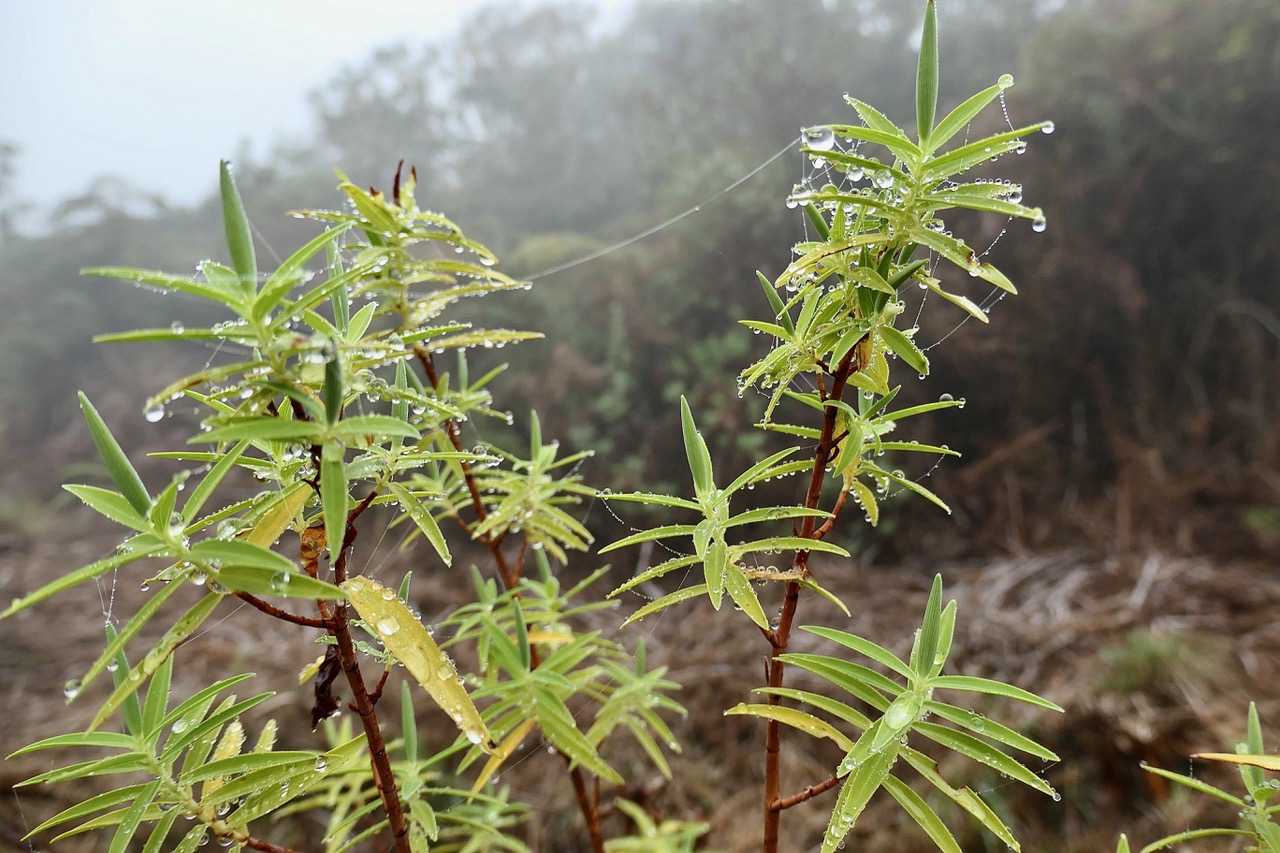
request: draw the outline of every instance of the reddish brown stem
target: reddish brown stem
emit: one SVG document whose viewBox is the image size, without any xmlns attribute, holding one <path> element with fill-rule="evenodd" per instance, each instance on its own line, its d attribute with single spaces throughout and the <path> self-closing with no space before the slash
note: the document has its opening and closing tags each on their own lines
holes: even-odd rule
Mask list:
<svg viewBox="0 0 1280 853">
<path fill-rule="evenodd" d="M 579 767 L 570 767 L 570 774 L 594 853 L 604 853 L 603 840 L 599 824 L 598 778 L 594 805 L 587 794 L 584 775 Z M 492 536 L 487 534 L 477 539 L 490 550 L 506 588 L 512 591 L 517 587 L 528 542 L 527 538 L 523 541 L 514 570 L 502 549 L 504 535 Z M 483 522 L 488 515 L 469 464 L 463 460 L 460 464 L 478 522 Z M 437 387 L 439 380 L 431 354 L 421 347 L 415 347 L 415 353 L 431 385 Z M 451 420 L 446 423 L 446 433 L 452 446 L 459 452 L 463 451 L 459 425 Z M 531 669 L 536 669 L 541 662 L 537 646 L 531 646 Z M 454 516 L 458 523 L 469 533 L 473 530 L 462 519 Z M 567 756 L 563 756 L 567 765 L 572 764 Z"/>
<path fill-rule="evenodd" d="M 310 617 L 292 613 L 281 609 L 247 592 L 240 591 L 235 593 L 237 597 L 264 613 L 280 620 L 305 627 L 324 629 L 331 627 L 329 621 L 322 617 Z"/>
<path fill-rule="evenodd" d="M 397 853 L 410 853 L 408 827 L 373 702 L 362 677 L 356 652 L 345 614 L 345 608 L 340 605 L 335 615 L 335 625 L 332 632 L 337 642 L 341 664 L 352 692 L 354 709 L 359 716 L 365 731 L 375 781 L 392 833 Z"/>
<path fill-rule="evenodd" d="M 584 776 L 580 768 L 574 767 L 570 772 L 571 777 L 580 808 L 586 821 L 588 833 L 594 853 L 604 853 L 604 845 L 598 818 L 598 809 L 594 807 L 586 787 Z"/>
<path fill-rule="evenodd" d="M 489 548 L 494 557 L 506 589 L 514 589 L 519 579 L 519 566 L 513 571 L 501 549 L 503 536 L 484 535 L 477 540 Z M 459 464 L 462 470 L 477 520 L 482 523 L 488 515 L 469 464 L 462 460 Z M 415 353 L 432 387 L 437 386 L 439 381 L 431 353 L 420 347 L 415 347 Z M 448 420 L 445 425 L 446 433 L 452 446 L 459 452 L 463 452 L 460 427 L 454 420 Z M 471 533 L 471 528 L 459 518 L 458 523 Z"/>
<path fill-rule="evenodd" d="M 236 841 L 241 847 L 253 850 L 264 851 L 264 853 L 298 853 L 295 849 L 280 846 L 273 843 L 251 837 L 244 839 L 236 839 Z"/>
<path fill-rule="evenodd" d="M 777 720 L 769 720 L 766 724 L 766 768 L 762 846 L 763 853 L 777 853 L 779 846 L 781 810 L 773 807 L 781 798 L 781 728 Z M 777 628 L 763 632 L 772 646 L 767 667 L 767 683 L 772 689 L 783 686 L 785 664 L 779 657 L 786 653 L 799 599 L 800 583 L 793 581 L 787 584 Z M 818 508 L 828 463 L 835 448 L 834 438 L 837 421 L 837 407 L 824 405 L 822 425 L 804 503 L 809 510 Z M 854 359 L 861 347 L 853 346 L 831 375 L 831 385 L 829 392 L 821 373 L 817 375 L 819 399 L 824 402 L 842 398 L 848 378 L 854 370 Z M 799 536 L 812 539 L 818 539 L 815 516 L 805 516 L 800 523 Z M 792 567 L 801 577 L 808 574 L 809 550 L 798 550 Z M 780 696 L 771 693 L 767 699 L 769 705 L 780 705 Z M 838 516 L 844 501 L 838 501 L 832 516 Z M 830 520 L 823 528 L 830 530 Z"/>
<path fill-rule="evenodd" d="M 784 799 L 777 800 L 770 804 L 770 809 L 777 812 L 787 809 L 820 795 L 838 785 L 843 777 L 833 776 L 817 784 L 809 786 L 798 793 Z"/>
</svg>

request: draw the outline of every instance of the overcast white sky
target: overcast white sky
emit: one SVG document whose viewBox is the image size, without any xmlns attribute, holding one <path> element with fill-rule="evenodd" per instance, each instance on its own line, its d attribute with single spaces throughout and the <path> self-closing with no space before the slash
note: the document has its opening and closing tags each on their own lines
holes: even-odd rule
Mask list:
<svg viewBox="0 0 1280 853">
<path fill-rule="evenodd" d="M 218 159 L 236 154 L 245 139 L 253 140 L 255 153 L 275 138 L 302 135 L 310 118 L 305 94 L 343 65 L 358 62 L 376 46 L 404 39 L 436 40 L 455 30 L 460 22 L 485 3 L 467 0 L 181 0 L 0 0 L 0 139 L 20 145 L 15 193 L 45 209 L 50 202 L 82 191 L 98 176 L 115 173 L 144 191 L 160 193 L 178 203 L 192 202 L 212 188 Z M 590 0 L 591 6 L 623 7 L 626 0 Z M 513 0 L 533 6 L 537 0 Z"/>
</svg>

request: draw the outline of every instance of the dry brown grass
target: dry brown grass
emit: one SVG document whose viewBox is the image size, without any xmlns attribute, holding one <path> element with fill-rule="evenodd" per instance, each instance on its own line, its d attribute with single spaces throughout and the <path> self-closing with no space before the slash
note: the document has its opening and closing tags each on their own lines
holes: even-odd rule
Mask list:
<svg viewBox="0 0 1280 853">
<path fill-rule="evenodd" d="M 1274 685 L 1280 650 L 1280 578 L 1270 565 L 1146 554 L 1100 561 L 1072 551 L 942 567 L 948 595 L 959 599 L 959 616 L 952 670 L 998 678 L 1035 690 L 1062 705 L 1067 714 L 1031 713 L 1001 701 L 975 709 L 1026 730 L 1061 754 L 1061 763 L 1039 769 L 1064 795 L 1060 804 L 961 762 L 944 761 L 944 771 L 987 793 L 1017 829 L 1028 852 L 1112 850 L 1119 830 L 1144 843 L 1161 833 L 1230 819 L 1201 798 L 1189 800 L 1140 769 L 1140 761 L 1181 771 L 1191 751 L 1231 748 L 1241 736 L 1247 701 L 1257 700 L 1269 746 L 1280 723 L 1280 692 Z M 686 749 L 673 762 L 675 781 L 664 782 L 628 744 L 608 756 L 635 785 L 628 792 L 667 815 L 711 820 L 707 849 L 738 851 L 758 846 L 758 806 L 762 777 L 762 728 L 749 718 L 721 716 L 724 708 L 748 699 L 760 681 L 765 644 L 749 622 L 695 604 L 640 623 L 625 639 L 645 636 L 651 662 L 669 664 L 691 714 L 676 727 Z M 61 685 L 80 673 L 102 646 L 101 591 L 87 585 L 0 625 L 0 748 L 7 753 L 26 742 L 83 726 L 104 684 L 66 707 Z M 226 616 L 183 650 L 173 692 L 182 696 L 212 678 L 246 670 L 260 674 L 248 689 L 283 691 L 264 710 L 281 721 L 289 745 L 315 745 L 306 729 L 307 689 L 296 690 L 296 673 L 317 651 L 291 628 L 227 607 Z M 816 598 L 801 605 L 801 623 L 822 622 L 867 636 L 905 655 L 927 594 L 931 572 L 862 568 L 848 562 L 820 565 L 820 576 L 854 611 L 851 622 Z M 501 776 L 536 811 L 527 831 L 535 850 L 580 850 L 577 814 L 561 762 L 530 743 L 521 762 Z M 0 557 L 0 593 L 11 597 L 107 551 L 111 541 L 70 528 L 64 536 L 13 549 Z M 23 831 L 84 792 L 64 787 L 13 792 L 14 783 L 51 765 L 52 755 L 43 753 L 0 764 L 0 845 L 16 846 Z M 925 851 L 921 835 L 894 806 L 881 803 L 864 818 L 850 840 L 852 850 Z M 825 777 L 840 757 L 830 745 L 788 735 L 783 789 L 791 792 Z M 788 812 L 783 823 L 787 850 L 811 850 L 820 836 L 832 794 Z M 419 574 L 414 586 L 427 619 L 464 599 L 470 584 Z M 130 614 L 143 597 L 132 573 L 116 583 L 115 613 Z M 952 824 L 966 850 L 996 850 L 958 816 Z M 315 825 L 281 833 L 278 839 L 304 845 Z M 71 853 L 100 849 L 100 839 L 55 846 Z M 617 613 L 596 613 L 592 627 L 610 628 Z M 1206 778 L 1231 779 L 1214 768 L 1196 767 Z M 793 671 L 792 686 L 819 687 Z M 398 578 L 402 556 L 382 571 Z M 423 722 L 429 730 L 436 722 L 423 701 Z M 618 832 L 622 818 L 612 817 L 605 830 Z M 796 642 L 817 649 L 813 638 L 800 634 Z"/>
</svg>

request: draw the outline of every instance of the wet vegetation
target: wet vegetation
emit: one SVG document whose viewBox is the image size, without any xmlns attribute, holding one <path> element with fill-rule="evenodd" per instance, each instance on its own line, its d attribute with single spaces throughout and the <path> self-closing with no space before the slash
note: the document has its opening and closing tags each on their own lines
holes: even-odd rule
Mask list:
<svg viewBox="0 0 1280 853">
<path fill-rule="evenodd" d="M 277 764 L 217 726 L 206 748 L 225 772 L 161 778 L 135 819 L 183 828 L 179 811 L 234 845 L 260 838 L 225 820 L 215 788 L 281 771 L 341 816 L 381 802 L 388 835 L 451 850 L 450 831 L 474 818 L 535 849 L 752 849 L 762 836 L 733 815 L 764 806 L 764 849 L 803 849 L 844 839 L 870 849 L 993 848 L 1017 834 L 1025 850 L 1110 850 L 1122 828 L 1144 844 L 1172 831 L 1217 826 L 1270 850 L 1267 765 L 1220 777 L 1203 763 L 1191 783 L 1140 764 L 1186 771 L 1191 752 L 1275 749 L 1264 725 L 1280 717 L 1269 614 L 1280 592 L 1269 566 L 1279 530 L 1276 290 L 1280 12 L 1262 0 L 943 3 L 936 118 L 917 89 L 918 7 L 877 1 L 642 3 L 615 29 L 568 5 L 481 11 L 454 43 L 390 47 L 316 89 L 316 138 L 286 141 L 235 171 L 255 236 L 221 243 L 227 186 L 194 209 L 143 212 L 107 182 L 61 204 L 52 233 L 34 234 L 0 182 L 4 282 L 0 533 L 7 551 L 4 585 L 14 598 L 111 551 L 101 526 L 58 494 L 62 481 L 89 482 L 75 496 L 146 537 L 112 560 L 161 559 L 152 583 L 196 579 L 263 611 L 284 569 L 261 554 L 225 553 L 296 525 L 288 592 L 336 603 L 314 618 L 334 643 L 320 668 L 344 664 L 345 600 L 371 633 L 356 649 L 405 666 L 429 694 L 358 709 L 355 727 L 329 727 L 327 747 L 293 731 Z M 878 119 L 838 97 L 847 89 L 926 140 L 933 121 L 1006 70 L 1018 82 L 965 122 L 952 146 L 1052 117 L 1059 132 L 964 179 L 989 201 L 945 219 L 978 255 L 950 254 L 943 231 L 912 235 L 937 261 L 914 270 L 883 210 L 836 219 L 854 169 L 877 192 L 913 176 L 908 149 L 878 149 L 889 185 L 868 162 Z M 72 622 L 156 600 L 108 573 L 110 607 L 95 593 L 11 618 L 22 731 L 6 730 L 4 748 L 102 721 L 68 711 L 52 728 L 38 708 L 112 668 L 121 684 L 130 665 Z M 217 667 L 262 643 L 296 644 L 286 630 L 252 627 L 239 644 L 197 630 L 216 605 L 198 599 L 179 638 L 137 623 L 141 652 L 191 641 L 201 663 L 132 661 L 163 686 L 101 693 L 137 734 L 176 731 L 162 697 L 171 677 L 175 702 L 256 662 Z M 204 304 L 169 279 L 140 282 L 113 269 L 145 267 L 247 277 L 245 245 L 286 256 L 317 235 L 313 223 L 279 216 L 297 208 L 362 236 L 326 264 L 339 289 L 278 278 L 272 304 Z M 251 481 L 233 486 L 243 508 L 207 522 L 170 481 L 174 463 L 144 453 L 179 448 L 207 415 L 216 454 L 239 445 L 281 497 L 273 505 Z M 400 216 L 417 204 L 437 212 L 390 229 L 463 250 L 423 276 L 467 276 L 497 296 L 450 305 L 450 325 L 414 338 L 435 315 L 397 289 L 421 253 L 392 262 L 377 215 Z M 932 653 L 949 625 L 955 638 L 947 670 L 1032 689 L 1068 713 L 1008 715 L 1008 701 L 934 709 Z M 814 279 L 846 282 L 859 333 L 834 332 L 808 380 L 767 341 L 800 337 Z M 617 635 L 618 614 L 585 606 L 570 630 L 560 614 L 602 559 L 569 553 L 591 540 L 637 544 L 600 586 L 634 585 L 622 601 L 642 619 L 670 603 L 680 609 Z M 477 722 L 430 656 L 421 675 L 381 622 L 419 619 L 453 637 L 486 719 Z M 777 507 L 796 529 L 754 552 L 726 532 L 716 486 L 767 458 L 733 508 Z M 936 722 L 876 723 L 923 711 L 1035 756 L 1029 777 L 989 754 L 978 770 L 948 752 L 914 752 L 921 732 L 973 760 Z M 761 432 L 781 388 L 822 398 L 893 354 L 893 383 L 853 380 L 849 410 Z M 402 735 L 376 778 L 432 793 L 399 817 L 385 786 L 354 782 L 362 739 L 387 723 Z M 792 586 L 798 599 L 811 553 L 825 592 L 850 604 L 788 648 Z M 157 390 L 249 348 L 280 364 L 252 364 L 188 401 Z M 883 445 L 892 410 L 937 409 L 908 423 L 924 455 L 903 444 L 884 463 L 845 452 L 851 434 Z M 267 844 L 333 849 L 378 821 L 321 829 L 302 820 Z M 386 542 L 357 546 L 335 576 L 306 569 L 330 541 L 377 536 L 399 517 Z M 49 643 L 32 629 L 60 618 L 86 659 L 49 664 Z M 878 663 L 862 682 L 832 677 L 830 639 Z M 546 517 L 514 511 L 515 476 L 547 478 Z M 4 833 L 15 838 L 54 812 L 24 788 Z M 823 267 L 830 245 L 887 227 L 847 268 Z M 298 434 L 257 435 L 239 409 L 259 403 Z M 502 718 L 503 690 L 542 697 L 542 714 Z M 276 341 L 293 328 L 227 328 L 227 307 L 248 323 L 307 323 L 305 343 Z M 914 566 L 965 560 L 944 574 L 960 616 Z M 955 307 L 932 279 L 950 262 L 973 308 Z M 153 328 L 148 347 L 91 344 L 94 334 Z M 855 701 L 791 713 L 833 683 L 854 689 Z M 674 600 L 661 567 L 689 554 L 694 576 Z M 572 735 L 551 707 L 611 709 Z M 353 211 L 333 215 L 332 165 L 342 165 Z M 456 519 L 469 531 L 448 570 L 442 530 Z M 392 450 L 374 473 L 371 449 L 421 441 L 422 460 Z M 240 709 L 254 732 L 281 713 L 271 703 Z M 441 771 L 428 756 L 453 749 L 473 776 Z M 672 509 L 705 512 L 705 525 L 637 532 L 677 522 Z M 7 786 L 54 765 L 7 761 Z M 950 517 L 924 502 L 881 497 L 915 490 L 942 496 Z M 920 795 L 888 773 L 898 759 L 917 769 Z M 906 308 L 879 326 L 887 295 L 906 285 Z M 352 684 L 344 703 L 382 696 L 382 684 Z M 599 663 L 556 662 L 579 639 Z M 94 466 L 109 424 L 123 451 Z M 1035 739 L 1001 740 L 987 713 Z M 620 242 L 697 205 L 697 210 L 637 242 Z M 651 691 L 657 710 L 625 706 L 632 691 Z M 791 752 L 759 761 L 784 727 Z M 764 696 L 753 658 L 772 647 Z M 478 770 L 491 799 L 464 801 Z M 350 586 L 367 570 L 392 594 Z M 455 420 L 490 406 L 516 417 Z M 707 598 L 743 608 L 712 620 Z M 809 466 L 782 461 L 800 437 Z M 297 711 L 326 716 L 320 690 Z M 390 548 L 409 528 L 419 537 L 405 554 Z M 1027 795 L 1000 773 L 1064 800 Z M 885 786 L 862 817 L 854 800 Z M 379 307 L 358 332 L 363 297 Z M 1186 797 L 1202 777 L 1222 790 Z M 3 148 L 0 177 L 22 162 Z M 295 506 L 285 480 L 311 489 Z M 78 278 L 91 265 L 118 281 Z M 618 725 L 629 745 L 603 748 Z M 184 465 L 218 462 L 184 450 Z M 553 762 L 526 758 L 550 744 Z"/>
</svg>

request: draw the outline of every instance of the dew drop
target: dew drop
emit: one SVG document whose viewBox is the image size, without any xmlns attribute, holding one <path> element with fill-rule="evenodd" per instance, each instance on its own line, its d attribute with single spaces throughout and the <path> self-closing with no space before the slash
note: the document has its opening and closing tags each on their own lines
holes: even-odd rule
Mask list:
<svg viewBox="0 0 1280 853">
<path fill-rule="evenodd" d="M 393 635 L 398 631 L 400 626 L 394 619 L 389 618 L 385 618 L 378 621 L 376 626 L 379 633 L 385 636 L 389 636 Z"/>
<path fill-rule="evenodd" d="M 63 690 L 64 697 L 69 701 L 74 699 L 80 691 L 80 682 L 76 679 L 70 679 L 65 682 Z"/>
<path fill-rule="evenodd" d="M 1044 216 L 1037 216 L 1032 222 L 1032 227 L 1033 231 L 1040 233 L 1045 231 L 1047 226 L 1047 222 Z"/>
<path fill-rule="evenodd" d="M 163 419 L 166 413 L 163 405 L 159 403 L 155 403 L 144 410 L 144 419 L 148 422 L 155 423 Z"/>
<path fill-rule="evenodd" d="M 997 84 L 1001 90 L 1006 90 L 1014 85 L 1014 79 L 1012 75 L 1007 73 L 1001 75 L 998 79 Z"/>
<path fill-rule="evenodd" d="M 316 757 L 314 764 L 314 769 L 318 772 L 323 773 L 327 771 L 328 765 L 326 758 L 322 755 Z"/>
<path fill-rule="evenodd" d="M 1021 204 L 1023 197 L 1023 192 L 1021 186 L 1016 185 L 1005 194 L 1008 201 L 1014 204 Z"/>
<path fill-rule="evenodd" d="M 894 182 L 894 177 L 891 171 L 887 169 L 881 169 L 876 172 L 873 177 L 873 182 L 878 188 L 885 189 L 892 187 Z"/>
<path fill-rule="evenodd" d="M 803 139 L 804 145 L 811 149 L 824 151 L 832 149 L 835 144 L 835 136 L 831 128 L 819 127 L 804 130 Z"/>
<path fill-rule="evenodd" d="M 467 740 L 474 745 L 479 745 L 483 739 L 482 735 L 478 731 L 471 730 L 466 733 Z"/>
<path fill-rule="evenodd" d="M 106 672 L 113 673 L 118 670 L 118 660 L 113 659 L 105 665 Z"/>
<path fill-rule="evenodd" d="M 945 393 L 940 396 L 939 400 L 942 402 L 950 402 L 954 400 L 953 395 L 949 393 Z"/>
<path fill-rule="evenodd" d="M 1056 129 L 1054 122 L 1046 122 L 1044 126 L 1041 129 L 1042 133 L 1047 134 L 1052 134 Z"/>
</svg>

